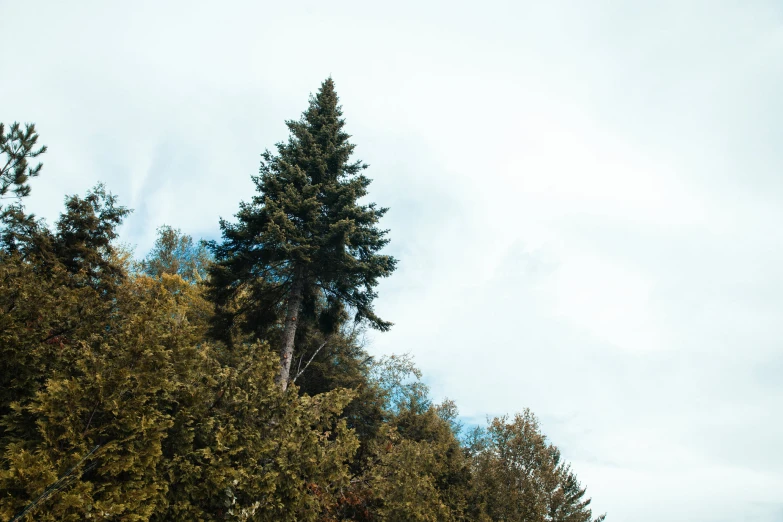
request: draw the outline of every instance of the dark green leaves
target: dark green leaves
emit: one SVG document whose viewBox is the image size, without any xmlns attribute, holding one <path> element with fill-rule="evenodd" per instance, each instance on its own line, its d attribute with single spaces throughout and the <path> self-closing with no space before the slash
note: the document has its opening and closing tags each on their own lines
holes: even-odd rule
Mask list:
<svg viewBox="0 0 783 522">
<path fill-rule="evenodd" d="M 21 125 L 15 122 L 9 127 L 7 133 L 4 125 L 0 122 L 0 199 L 6 199 L 10 191 L 16 198 L 24 197 L 30 194 L 29 179 L 38 176 L 42 167 L 41 162 L 34 166 L 30 166 L 28 160 L 36 158 L 47 151 L 47 146 L 37 146 L 38 135 L 34 124 L 26 124 L 23 129 Z"/>
</svg>

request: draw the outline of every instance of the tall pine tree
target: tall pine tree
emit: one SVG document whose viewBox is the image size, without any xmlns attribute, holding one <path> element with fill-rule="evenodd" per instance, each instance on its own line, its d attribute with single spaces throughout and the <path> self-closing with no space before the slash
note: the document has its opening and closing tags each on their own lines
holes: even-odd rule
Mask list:
<svg viewBox="0 0 783 522">
<path fill-rule="evenodd" d="M 216 330 L 224 333 L 237 324 L 248 333 L 260 335 L 266 326 L 283 323 L 279 337 L 280 363 L 278 383 L 284 390 L 288 383 L 298 319 L 304 300 L 315 297 L 323 302 L 324 316 L 339 317 L 345 309 L 352 313 L 356 321 L 362 321 L 379 330 L 386 330 L 392 325 L 377 316 L 372 309 L 379 278 L 390 276 L 396 266 L 396 259 L 378 252 L 388 243 L 387 232 L 376 226 L 387 210 L 373 204 L 359 204 L 371 181 L 362 173 L 368 166 L 360 161 L 350 161 L 354 146 L 350 143 L 333 81 L 330 77 L 322 85 L 299 120 L 286 122 L 290 132 L 288 141 L 277 144 L 275 154 L 267 150 L 263 155 L 259 175 L 252 177 L 258 192 L 249 203 L 241 202 L 236 224 L 221 220 L 223 243 L 213 245 L 216 261 L 210 271 L 210 293 L 218 308 Z"/>
</svg>

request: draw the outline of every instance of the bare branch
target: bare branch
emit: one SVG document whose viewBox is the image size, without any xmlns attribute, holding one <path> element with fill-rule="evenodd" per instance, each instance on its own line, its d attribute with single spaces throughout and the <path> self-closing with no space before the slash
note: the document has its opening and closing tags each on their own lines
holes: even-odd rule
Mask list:
<svg viewBox="0 0 783 522">
<path fill-rule="evenodd" d="M 305 367 L 299 370 L 297 374 L 292 381 L 295 383 L 296 379 L 304 373 L 304 372 L 309 366 L 316 356 L 327 343 L 325 340 L 316 350 L 306 364 Z M 301 365 L 302 358 L 298 364 Z"/>
</svg>

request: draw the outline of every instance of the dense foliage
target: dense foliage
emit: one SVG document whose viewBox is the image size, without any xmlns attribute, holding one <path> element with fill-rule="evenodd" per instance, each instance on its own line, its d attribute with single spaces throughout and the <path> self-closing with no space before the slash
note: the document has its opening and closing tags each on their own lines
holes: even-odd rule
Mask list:
<svg viewBox="0 0 783 522">
<path fill-rule="evenodd" d="M 379 252 L 388 242 L 385 231 L 378 228 L 377 223 L 387 210 L 372 203 L 363 206 L 358 200 L 367 195 L 370 180 L 361 172 L 368 167 L 360 161 L 349 161 L 355 146 L 349 142 L 332 78 L 324 82 L 300 120 L 286 122 L 291 134 L 288 141 L 277 144 L 277 153 L 264 152 L 259 175 L 252 177 L 258 192 L 249 203 L 241 203 L 235 224 L 221 219 L 223 242 L 212 246 L 217 260 L 210 270 L 210 295 L 218 306 L 215 334 L 229 340 L 235 324 L 244 332 L 263 337 L 284 318 L 279 346 L 280 356 L 279 383 L 284 391 L 288 384 L 302 305 L 310 308 L 320 305 L 319 323 L 328 332 L 332 331 L 348 308 L 353 312 L 355 320 L 385 331 L 392 325 L 374 314 L 372 303 L 379 278 L 390 276 L 397 260 Z"/>
<path fill-rule="evenodd" d="M 129 212 L 102 185 L 81 196 L 66 197 L 64 214 L 52 227 L 26 213 L 20 201 L 4 208 L 0 228 L 0 520 L 75 521 L 79 520 L 440 521 L 476 520 L 591 522 L 593 518 L 585 492 L 556 447 L 546 441 L 532 412 L 489 420 L 488 427 L 464 433 L 452 401 L 434 404 L 410 356 L 369 357 L 361 345 L 363 327 L 389 328 L 371 309 L 378 277 L 389 276 L 397 261 L 380 253 L 386 233 L 375 226 L 385 210 L 357 203 L 369 184 L 360 162 L 348 162 L 351 151 L 332 81 L 327 79 L 300 121 L 288 123 L 293 137 L 273 155 L 267 152 L 257 184 L 260 194 L 240 207 L 237 224 L 222 223 L 224 241 L 207 247 L 172 227 L 160 227 L 157 245 L 139 262 L 117 245 L 117 229 Z M 34 127 L 14 125 L 0 143 L 3 191 L 22 199 L 29 191 L 27 180 L 40 172 L 25 161 L 42 153 Z"/>
</svg>

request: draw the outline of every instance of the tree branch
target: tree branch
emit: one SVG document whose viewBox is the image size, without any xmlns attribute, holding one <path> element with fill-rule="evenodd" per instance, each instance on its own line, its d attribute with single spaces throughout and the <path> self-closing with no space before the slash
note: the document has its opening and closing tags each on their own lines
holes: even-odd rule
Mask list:
<svg viewBox="0 0 783 522">
<path fill-rule="evenodd" d="M 39 497 L 32 502 L 21 512 L 12 519 L 12 522 L 20 521 L 23 517 L 53 493 L 59 491 L 65 483 L 81 464 L 85 462 L 88 458 L 100 448 L 100 445 L 96 445 L 76 464 L 64 475 L 44 490 Z"/>
<path fill-rule="evenodd" d="M 306 364 L 305 367 L 300 370 L 297 368 L 298 372 L 292 381 L 295 383 L 296 379 L 304 373 L 316 356 L 327 343 L 325 340 L 316 350 Z M 299 362 L 299 366 L 301 366 L 301 362 L 303 358 Z"/>
</svg>

